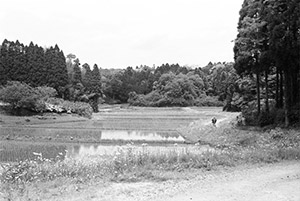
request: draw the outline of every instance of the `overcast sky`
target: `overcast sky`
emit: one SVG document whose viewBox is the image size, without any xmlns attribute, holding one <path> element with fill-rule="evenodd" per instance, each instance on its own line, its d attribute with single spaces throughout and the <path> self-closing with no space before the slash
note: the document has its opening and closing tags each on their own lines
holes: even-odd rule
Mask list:
<svg viewBox="0 0 300 201">
<path fill-rule="evenodd" d="M 233 61 L 233 40 L 236 36 L 239 13 L 243 0 L 112 0 L 2 0 L 0 8 L 0 44 L 5 38 L 11 41 L 19 40 L 27 46 L 31 41 L 41 46 L 53 46 L 57 44 L 63 50 L 65 55 L 72 53 L 76 55 L 82 64 L 87 63 L 92 65 L 96 62 L 100 68 L 125 68 L 129 66 L 149 65 L 147 66 L 160 65 L 164 63 L 178 63 L 182 65 L 193 65 L 204 66 L 210 61 L 214 62 Z"/>
</svg>

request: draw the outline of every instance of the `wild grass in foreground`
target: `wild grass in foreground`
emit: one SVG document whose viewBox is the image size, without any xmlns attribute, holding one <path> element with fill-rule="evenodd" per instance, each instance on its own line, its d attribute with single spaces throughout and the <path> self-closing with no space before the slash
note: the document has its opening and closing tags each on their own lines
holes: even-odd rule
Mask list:
<svg viewBox="0 0 300 201">
<path fill-rule="evenodd" d="M 208 171 L 221 166 L 223 167 L 234 166 L 241 164 L 270 163 L 285 160 L 300 160 L 300 137 L 297 131 L 292 131 L 272 130 L 268 132 L 251 132 L 232 129 L 223 134 L 222 140 L 215 140 L 214 148 L 200 153 L 194 151 L 195 145 L 191 145 L 191 147 L 184 150 L 177 150 L 155 154 L 147 151 L 147 147 L 141 151 L 137 152 L 131 145 L 125 148 L 120 148 L 113 156 L 105 158 L 87 158 L 83 160 L 79 160 L 67 159 L 63 161 L 55 161 L 44 159 L 40 157 L 36 160 L 28 160 L 6 165 L 2 165 L 2 172 L 0 176 L 1 186 L 1 192 L 8 200 L 17 195 L 16 191 L 24 195 L 30 185 L 53 181 L 61 179 L 72 180 L 77 183 L 82 183 L 102 181 L 125 182 L 135 182 L 143 180 L 147 180 L 162 181 L 172 179 L 171 173 L 185 172 L 188 170 L 203 169 Z"/>
</svg>

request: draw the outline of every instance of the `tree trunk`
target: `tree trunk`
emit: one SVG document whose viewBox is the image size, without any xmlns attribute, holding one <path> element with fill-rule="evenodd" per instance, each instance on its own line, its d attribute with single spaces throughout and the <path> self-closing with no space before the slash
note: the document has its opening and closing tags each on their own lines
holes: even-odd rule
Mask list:
<svg viewBox="0 0 300 201">
<path fill-rule="evenodd" d="M 285 116 L 285 126 L 288 127 L 290 123 L 289 117 L 290 111 L 290 92 L 289 94 L 290 86 L 290 82 L 288 78 L 288 72 L 286 71 L 284 71 L 284 95 L 285 99 L 284 104 L 285 102 L 284 106 Z"/>
<path fill-rule="evenodd" d="M 280 108 L 279 105 L 279 71 L 277 67 L 276 68 L 276 93 L 275 97 L 276 103 L 276 108 Z"/>
<path fill-rule="evenodd" d="M 256 72 L 256 83 L 257 99 L 257 112 L 258 114 L 256 115 L 260 115 L 261 108 L 260 99 L 260 74 L 258 69 Z"/>
<path fill-rule="evenodd" d="M 280 78 L 280 84 L 279 88 L 280 86 L 279 90 L 280 88 L 279 101 L 279 108 L 283 108 L 283 102 L 284 92 L 283 85 L 283 81 L 284 77 L 283 79 L 283 74 L 282 70 L 280 70 L 280 74 L 278 75 L 280 75 L 279 80 Z"/>
<path fill-rule="evenodd" d="M 299 96 L 298 91 L 299 87 L 298 82 L 298 71 L 297 69 L 293 69 L 293 73 L 291 75 L 291 84 L 292 90 L 290 92 L 292 97 L 291 104 L 293 106 L 297 105 L 298 101 L 299 103 L 299 98 L 298 98 Z"/>
<path fill-rule="evenodd" d="M 266 112 L 269 113 L 269 93 L 268 78 L 268 70 L 265 70 L 265 84 L 266 84 L 265 88 L 266 98 L 265 102 L 266 106 Z"/>
</svg>

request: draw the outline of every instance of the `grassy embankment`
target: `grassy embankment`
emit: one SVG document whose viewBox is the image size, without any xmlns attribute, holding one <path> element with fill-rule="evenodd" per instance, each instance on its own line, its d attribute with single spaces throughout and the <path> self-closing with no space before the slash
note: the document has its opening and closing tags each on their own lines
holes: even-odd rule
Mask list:
<svg viewBox="0 0 300 201">
<path fill-rule="evenodd" d="M 197 122 L 187 127 L 181 127 L 181 131 L 186 138 L 192 141 L 197 140 L 197 145 L 191 145 L 191 148 L 187 147 L 184 151 L 175 151 L 156 154 L 147 152 L 147 145 L 142 152 L 135 152 L 134 147 L 130 146 L 119 150 L 114 156 L 105 159 L 101 158 L 91 158 L 80 161 L 76 160 L 52 161 L 41 158 L 33 161 L 23 161 L 5 166 L 1 175 L 2 191 L 4 196 L 12 198 L 19 192 L 24 196 L 28 195 L 28 189 L 35 187 L 42 183 L 60 181 L 60 184 L 56 183 L 56 187 L 61 185 L 62 178 L 65 184 L 69 182 L 77 184 L 95 182 L 135 182 L 143 180 L 161 181 L 172 179 L 184 178 L 185 173 L 200 169 L 209 171 L 221 167 L 236 166 L 242 164 L 271 163 L 286 160 L 300 160 L 300 138 L 299 131 L 295 130 L 289 130 L 273 129 L 265 131 L 250 129 L 240 129 L 233 127 L 227 122 L 220 123 L 216 128 L 209 125 L 202 127 Z M 201 144 L 209 144 L 212 149 L 202 152 L 201 154 L 193 152 L 195 146 L 201 147 Z"/>
</svg>

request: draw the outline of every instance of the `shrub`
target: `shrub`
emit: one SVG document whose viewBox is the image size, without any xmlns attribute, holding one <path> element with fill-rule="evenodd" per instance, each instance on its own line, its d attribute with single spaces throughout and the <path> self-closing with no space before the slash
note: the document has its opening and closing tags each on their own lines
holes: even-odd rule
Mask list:
<svg viewBox="0 0 300 201">
<path fill-rule="evenodd" d="M 150 102 L 149 104 L 149 101 L 145 100 L 145 97 L 143 95 L 139 95 L 135 92 L 130 92 L 129 95 L 128 103 L 133 106 L 149 106 Z"/>
<path fill-rule="evenodd" d="M 195 102 L 195 106 L 212 106 L 219 107 L 224 106 L 223 102 L 218 100 L 218 98 L 217 97 L 207 96 L 202 96 L 202 97 L 196 100 Z"/>
<path fill-rule="evenodd" d="M 81 116 L 88 117 L 86 118 L 91 118 L 92 116 L 93 110 L 91 106 L 87 103 L 81 102 L 74 102 L 73 105 L 72 109 L 71 107 L 71 112 L 75 113 Z M 71 101 L 70 103 L 72 103 Z"/>
<path fill-rule="evenodd" d="M 51 97 L 55 97 L 57 95 L 57 91 L 53 88 L 51 87 L 43 86 L 41 87 L 36 87 L 35 90 L 40 96 L 41 97 L 44 99 L 50 98 Z"/>
<path fill-rule="evenodd" d="M 252 101 L 247 104 L 247 105 L 242 108 L 242 114 L 245 119 L 246 124 L 252 126 L 258 125 L 259 123 L 257 116 L 258 117 L 257 105 L 255 101 Z"/>
<path fill-rule="evenodd" d="M 289 116 L 289 117 L 291 124 L 293 124 L 297 126 L 299 126 L 300 124 L 300 104 L 295 105 L 293 108 L 292 106 L 292 110 Z"/>
<path fill-rule="evenodd" d="M 29 104 L 34 103 L 35 99 L 36 99 L 36 95 L 33 90 L 29 85 L 20 83 L 21 82 L 8 82 L 8 83 L 0 92 L 0 99 L 4 102 L 11 104 L 12 107 L 14 108 L 25 107 L 23 106 L 28 107 Z"/>
<path fill-rule="evenodd" d="M 5 87 L 0 90 L 0 100 L 4 102 L 9 103 L 12 107 L 14 109 L 19 109 L 23 108 L 39 112 L 44 110 L 44 105 L 43 103 L 47 98 L 52 97 L 56 95 L 56 90 L 50 87 L 38 87 L 34 88 L 24 83 L 23 83 L 16 81 L 10 81 Z"/>
<path fill-rule="evenodd" d="M 77 114 L 84 117 L 91 118 L 93 111 L 92 107 L 87 103 L 83 102 L 74 102 L 68 101 L 58 98 L 50 98 L 46 100 L 46 105 L 49 105 L 47 106 L 52 108 L 50 109 L 49 107 L 48 110 L 58 110 L 55 112 L 69 112 Z"/>
<path fill-rule="evenodd" d="M 56 112 L 70 112 L 78 114 L 82 116 L 90 118 L 92 115 L 92 110 L 91 106 L 87 103 L 81 102 L 72 102 L 57 98 L 54 98 L 57 94 L 56 90 L 50 87 L 38 87 L 34 88 L 26 84 L 16 81 L 12 81 L 7 84 L 4 88 L 0 89 L 0 100 L 4 102 L 9 103 L 13 109 L 13 110 L 26 109 L 32 110 L 38 112 L 43 112 L 47 111 Z"/>
<path fill-rule="evenodd" d="M 219 101 L 217 97 L 213 97 L 204 95 L 199 98 L 195 100 L 193 96 L 188 93 L 186 93 L 181 97 L 171 97 L 166 94 L 161 94 L 157 91 L 152 91 L 152 92 L 146 95 L 141 94 L 141 95 L 137 94 L 134 92 L 129 93 L 129 97 L 128 101 L 130 105 L 137 106 L 148 106 L 155 107 L 182 106 L 211 106 L 220 107 L 224 105 L 222 101 Z"/>
<path fill-rule="evenodd" d="M 274 104 L 270 104 L 270 110 L 268 114 L 265 110 L 265 105 L 261 103 L 261 112 L 258 116 L 257 105 L 256 101 L 251 101 L 253 102 L 249 102 L 247 106 L 242 109 L 242 113 L 245 118 L 246 122 L 247 125 L 254 126 L 260 126 L 262 127 L 270 125 L 283 125 L 285 120 L 285 113 L 284 109 L 277 109 Z M 297 108 L 292 108 L 291 112 L 289 116 L 291 125 L 292 124 L 296 124 L 299 122 L 300 112 Z"/>
<path fill-rule="evenodd" d="M 274 124 L 274 118 L 275 120 L 273 113 L 275 112 L 271 112 L 267 113 L 266 111 L 263 111 L 263 113 L 262 111 L 258 117 L 258 122 L 259 126 L 263 127 L 265 126 Z"/>
</svg>

